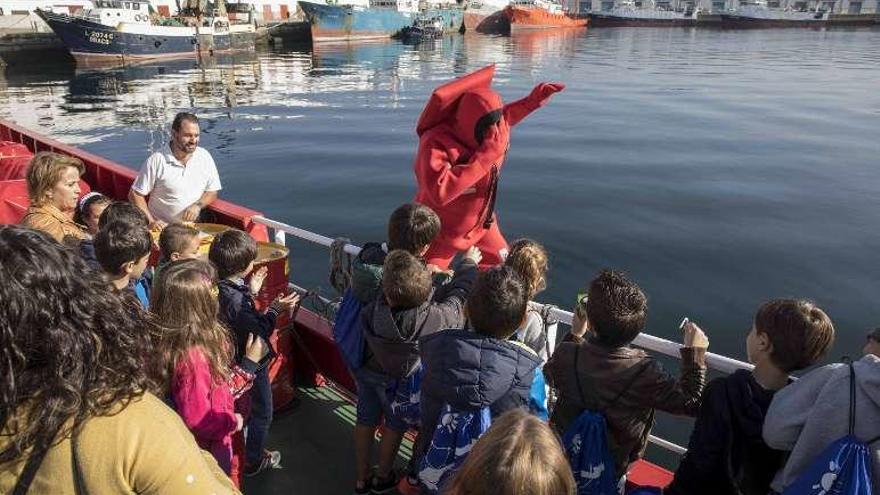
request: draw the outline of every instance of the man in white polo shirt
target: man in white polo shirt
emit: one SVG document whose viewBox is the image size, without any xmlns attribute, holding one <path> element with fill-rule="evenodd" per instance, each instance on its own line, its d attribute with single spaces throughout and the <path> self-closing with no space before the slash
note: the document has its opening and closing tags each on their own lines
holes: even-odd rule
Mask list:
<svg viewBox="0 0 880 495">
<path fill-rule="evenodd" d="M 160 151 L 155 152 L 145 161 L 129 192 L 129 200 L 146 213 L 152 227 L 163 227 L 167 224 L 180 221 L 189 222 L 196 221 L 202 209 L 215 200 L 221 187 L 219 176 L 215 163 L 209 152 L 198 146 L 200 131 L 197 117 L 191 113 L 181 112 L 176 115 L 172 125 L 171 141 Z M 149 202 L 145 199 L 149 194 Z"/>
</svg>

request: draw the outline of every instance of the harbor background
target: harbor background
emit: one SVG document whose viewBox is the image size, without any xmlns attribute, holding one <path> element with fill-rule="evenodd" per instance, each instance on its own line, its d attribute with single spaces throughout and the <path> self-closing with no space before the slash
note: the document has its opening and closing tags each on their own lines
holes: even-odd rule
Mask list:
<svg viewBox="0 0 880 495">
<path fill-rule="evenodd" d="M 7 68 L 0 79 L 0 116 L 135 168 L 167 139 L 167 126 L 176 111 L 193 109 L 202 119 L 202 145 L 215 155 L 224 185 L 222 197 L 264 212 L 268 217 L 357 243 L 383 239 L 389 211 L 414 197 L 412 163 L 417 143 L 413 127 L 431 90 L 445 80 L 496 62 L 495 88 L 509 101 L 525 95 L 539 80 L 563 81 L 568 88 L 513 131 L 510 155 L 503 171 L 497 208 L 500 223 L 509 240 L 525 235 L 544 243 L 552 257 L 548 288 L 538 299 L 567 308 L 599 268 L 623 269 L 642 285 L 650 298 L 648 333 L 679 341 L 677 326 L 684 315 L 699 323 L 710 335 L 712 351 L 745 360 L 745 337 L 758 304 L 775 297 L 807 297 L 827 310 L 839 331 L 837 343 L 825 361 L 859 353 L 867 329 L 880 326 L 876 301 L 880 267 L 880 133 L 880 29 L 721 31 L 717 30 L 617 28 L 491 36 L 451 36 L 436 44 L 411 46 L 395 42 L 263 50 L 198 62 L 188 59 L 97 72 L 35 61 Z M 325 249 L 292 241 L 292 276 L 299 284 L 334 295 L 326 279 L 329 256 Z M 686 443 L 686 422 L 663 419 L 656 433 Z"/>
</svg>

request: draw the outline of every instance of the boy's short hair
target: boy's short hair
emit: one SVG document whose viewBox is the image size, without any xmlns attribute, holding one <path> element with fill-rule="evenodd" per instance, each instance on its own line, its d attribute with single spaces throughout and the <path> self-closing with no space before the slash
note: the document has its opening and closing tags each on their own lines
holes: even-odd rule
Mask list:
<svg viewBox="0 0 880 495">
<path fill-rule="evenodd" d="M 628 279 L 624 273 L 610 270 L 603 270 L 590 283 L 586 305 L 586 314 L 590 329 L 596 337 L 598 343 L 607 347 L 616 347 L 626 345 L 632 342 L 644 328 L 647 318 L 647 297 L 636 283 Z"/>
<path fill-rule="evenodd" d="M 151 236 L 145 227 L 136 226 L 123 221 L 116 221 L 103 226 L 94 237 L 94 245 L 96 258 L 104 271 L 113 275 L 119 275 L 123 264 L 130 262 L 136 262 L 151 252 L 152 242 Z"/>
<path fill-rule="evenodd" d="M 169 260 L 172 253 L 180 253 L 186 250 L 189 246 L 193 238 L 199 237 L 199 231 L 191 226 L 179 223 L 167 225 L 162 231 L 159 238 L 159 246 L 163 257 Z"/>
<path fill-rule="evenodd" d="M 397 208 L 390 217 L 388 225 L 388 250 L 404 250 L 414 255 L 421 255 L 420 251 L 429 246 L 440 230 L 440 220 L 436 213 L 429 207 L 416 203 L 408 203 Z"/>
<path fill-rule="evenodd" d="M 209 251 L 209 259 L 216 267 L 220 278 L 224 279 L 241 272 L 247 269 L 251 262 L 255 261 L 257 257 L 257 243 L 250 235 L 243 231 L 236 229 L 230 229 L 217 234 L 214 238 Z"/>
<path fill-rule="evenodd" d="M 777 299 L 766 303 L 760 307 L 755 316 L 754 324 L 756 332 L 766 335 L 773 347 L 770 358 L 774 364 L 784 372 L 790 372 L 809 367 L 822 358 L 833 343 L 835 332 L 832 321 L 824 311 L 810 301 L 789 299 Z"/>
<path fill-rule="evenodd" d="M 527 285 L 513 268 L 501 265 L 492 268 L 482 273 L 476 281 L 467 301 L 467 316 L 473 329 L 480 334 L 500 339 L 507 339 L 517 330 L 522 323 L 526 315 L 529 293 Z"/>
<path fill-rule="evenodd" d="M 99 230 L 104 228 L 104 226 L 114 222 L 124 222 L 134 226 L 147 228 L 149 225 L 149 221 L 145 213 L 139 208 L 131 203 L 123 201 L 114 201 L 107 206 L 99 218 L 98 226 Z"/>
<path fill-rule="evenodd" d="M 382 291 L 390 307 L 395 308 L 411 308 L 419 306 L 429 299 L 432 291 L 432 276 L 423 261 L 405 250 L 396 250 L 391 252 L 386 256 L 383 268 L 382 285 Z"/>
</svg>

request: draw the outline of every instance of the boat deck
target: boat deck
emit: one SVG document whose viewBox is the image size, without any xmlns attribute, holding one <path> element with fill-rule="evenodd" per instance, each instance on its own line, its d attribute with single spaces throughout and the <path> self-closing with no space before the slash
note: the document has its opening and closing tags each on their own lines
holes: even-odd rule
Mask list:
<svg viewBox="0 0 880 495">
<path fill-rule="evenodd" d="M 353 442 L 352 433 L 355 420 L 355 406 L 332 386 L 318 387 L 298 387 L 296 405 L 283 413 L 276 413 L 269 436 L 268 448 L 282 452 L 282 469 L 272 470 L 253 478 L 244 478 L 242 490 L 249 495 L 327 494 L 331 495 L 352 493 L 355 483 Z M 411 452 L 411 442 L 405 438 L 398 455 L 397 465 L 403 467 Z"/>
</svg>

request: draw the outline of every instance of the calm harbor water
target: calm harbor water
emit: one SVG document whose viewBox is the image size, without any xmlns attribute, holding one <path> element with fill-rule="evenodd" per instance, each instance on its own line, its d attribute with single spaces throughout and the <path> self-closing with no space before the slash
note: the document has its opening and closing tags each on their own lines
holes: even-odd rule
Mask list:
<svg viewBox="0 0 880 495">
<path fill-rule="evenodd" d="M 549 288 L 539 299 L 567 307 L 596 271 L 606 266 L 626 270 L 650 296 L 649 333 L 678 340 L 677 323 L 686 315 L 707 329 L 713 351 L 745 359 L 744 339 L 758 305 L 769 298 L 787 296 L 812 298 L 829 312 L 840 333 L 829 359 L 859 352 L 867 328 L 880 325 L 880 308 L 875 301 L 880 283 L 880 30 L 775 30 L 733 31 L 619 28 L 506 37 L 456 36 L 425 47 L 395 43 L 294 49 L 246 54 L 199 64 L 189 59 L 108 71 L 77 70 L 74 66 L 34 64 L 9 68 L 0 80 L 0 115 L 135 168 L 168 137 L 165 129 L 176 111 L 194 109 L 203 119 L 203 145 L 215 155 L 224 185 L 222 196 L 294 225 L 360 243 L 381 238 L 389 211 L 414 196 L 412 161 L 416 147 L 414 125 L 431 89 L 445 80 L 491 63 L 497 63 L 495 87 L 508 101 L 523 96 L 540 80 L 563 81 L 568 89 L 515 128 L 497 205 L 501 226 L 510 240 L 529 235 L 545 244 L 552 258 Z M 292 240 L 294 280 L 332 295 L 326 279 L 327 251 Z M 660 431 L 681 429 L 671 422 Z"/>
</svg>

